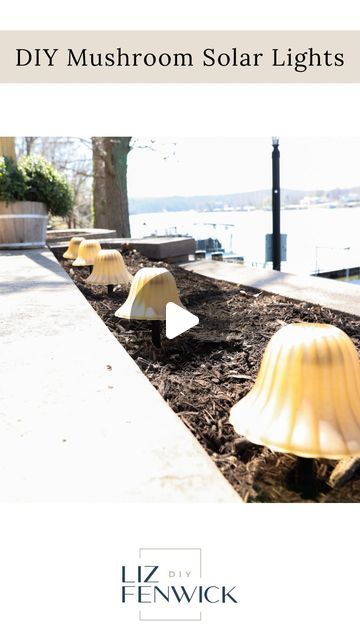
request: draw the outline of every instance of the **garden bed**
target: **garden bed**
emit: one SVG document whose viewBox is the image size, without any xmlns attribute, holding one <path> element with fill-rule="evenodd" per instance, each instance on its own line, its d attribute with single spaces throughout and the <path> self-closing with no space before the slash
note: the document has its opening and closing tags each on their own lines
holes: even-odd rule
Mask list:
<svg viewBox="0 0 360 640">
<path fill-rule="evenodd" d="M 134 274 L 141 266 L 166 266 L 174 274 L 184 306 L 199 317 L 199 326 L 171 341 L 164 337 L 162 349 L 157 350 L 152 346 L 150 323 L 139 321 L 131 322 L 114 317 L 114 313 L 127 297 L 127 289 L 123 287 L 109 296 L 105 287 L 91 287 L 84 282 L 88 274 L 88 267 L 74 269 L 68 261 L 60 261 L 81 291 L 109 328 L 172 408 L 200 442 L 228 480 L 246 502 L 360 502 L 360 471 L 346 483 L 335 490 L 327 482 L 336 462 L 324 460 L 316 461 L 317 482 L 314 495 L 306 498 L 300 490 L 295 491 L 291 484 L 291 472 L 295 463 L 295 457 L 287 454 L 275 453 L 265 448 L 250 444 L 236 433 L 228 421 L 229 409 L 249 391 L 255 380 L 264 349 L 274 332 L 287 323 L 301 321 L 331 323 L 345 331 L 360 351 L 360 318 L 303 302 L 299 302 L 191 273 L 173 265 L 152 262 L 135 251 L 124 248 L 123 254 L 130 272 Z"/>
</svg>

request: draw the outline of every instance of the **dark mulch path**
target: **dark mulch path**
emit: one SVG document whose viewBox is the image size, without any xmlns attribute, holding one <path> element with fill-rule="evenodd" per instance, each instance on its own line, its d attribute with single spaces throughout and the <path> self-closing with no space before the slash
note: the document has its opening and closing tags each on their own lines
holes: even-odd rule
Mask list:
<svg viewBox="0 0 360 640">
<path fill-rule="evenodd" d="M 113 317 L 114 312 L 126 298 L 128 291 L 124 288 L 108 297 L 105 287 L 90 287 L 83 282 L 88 273 L 87 268 L 73 270 L 68 262 L 63 260 L 63 265 L 83 294 L 161 394 L 203 446 L 225 476 L 246 502 L 360 502 L 360 472 L 339 489 L 332 489 L 325 483 L 335 463 L 324 460 L 316 461 L 317 483 L 315 495 L 305 498 L 291 487 L 291 474 L 295 461 L 294 456 L 272 452 L 265 448 L 249 444 L 236 434 L 228 421 L 229 408 L 249 391 L 255 379 L 265 346 L 274 332 L 286 323 L 301 321 L 332 323 L 344 330 L 352 339 L 360 352 L 360 319 L 311 304 L 290 301 L 283 297 L 261 293 L 239 286 L 206 278 L 183 270 L 176 266 L 152 262 L 133 251 L 124 250 L 124 256 L 130 272 L 134 273 L 142 266 L 167 266 L 175 276 L 183 304 L 190 311 L 199 316 L 200 325 L 170 342 L 164 337 L 162 349 L 157 353 L 152 346 L 150 336 L 150 323 L 138 321 L 131 322 Z"/>
</svg>

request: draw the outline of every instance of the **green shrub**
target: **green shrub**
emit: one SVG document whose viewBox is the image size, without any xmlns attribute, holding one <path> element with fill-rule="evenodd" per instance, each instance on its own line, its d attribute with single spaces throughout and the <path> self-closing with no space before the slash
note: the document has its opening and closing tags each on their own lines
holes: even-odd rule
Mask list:
<svg viewBox="0 0 360 640">
<path fill-rule="evenodd" d="M 69 215 L 73 207 L 73 194 L 72 189 L 65 176 L 59 173 L 50 163 L 40 156 L 25 156 L 20 159 L 18 165 L 8 158 L 0 157 L 0 200 L 4 200 L 9 202 L 17 200 L 26 201 L 36 201 L 45 203 L 51 214 L 65 217 Z"/>
<path fill-rule="evenodd" d="M 18 200 L 22 201 L 26 199 L 25 194 L 26 189 L 24 177 L 13 160 L 6 157 L 0 156 L 0 201 L 12 202 Z"/>
<path fill-rule="evenodd" d="M 24 178 L 26 191 L 26 200 L 44 202 L 52 214 L 64 217 L 68 215 L 71 211 L 73 206 L 73 194 L 72 189 L 65 176 L 59 173 L 50 163 L 40 156 L 23 156 L 19 162 L 18 167 Z"/>
</svg>

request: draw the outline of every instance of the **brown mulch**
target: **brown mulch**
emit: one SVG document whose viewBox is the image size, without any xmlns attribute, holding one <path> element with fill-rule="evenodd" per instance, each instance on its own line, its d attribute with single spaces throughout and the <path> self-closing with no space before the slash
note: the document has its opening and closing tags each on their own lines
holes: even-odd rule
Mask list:
<svg viewBox="0 0 360 640">
<path fill-rule="evenodd" d="M 62 261 L 63 266 L 111 331 L 130 354 L 155 387 L 200 442 L 228 480 L 246 502 L 360 502 L 360 470 L 340 488 L 332 489 L 327 482 L 335 461 L 316 460 L 316 482 L 309 492 L 306 488 L 294 488 L 293 473 L 296 457 L 278 453 L 249 443 L 239 436 L 228 422 L 229 409 L 250 390 L 256 377 L 263 351 L 271 336 L 284 324 L 299 321 L 331 323 L 345 331 L 352 339 L 360 352 L 360 322 L 359 318 L 315 305 L 296 301 L 197 275 L 173 265 L 152 262 L 135 251 L 125 248 L 123 253 L 130 272 L 134 274 L 141 266 L 166 266 L 174 274 L 184 306 L 199 317 L 200 322 L 197 327 L 171 341 L 163 337 L 162 350 L 156 350 L 151 344 L 150 323 L 139 321 L 131 322 L 114 317 L 114 312 L 126 299 L 127 289 L 123 287 L 109 296 L 105 287 L 91 287 L 83 283 L 88 274 L 88 268 L 72 269 L 69 261 Z"/>
</svg>

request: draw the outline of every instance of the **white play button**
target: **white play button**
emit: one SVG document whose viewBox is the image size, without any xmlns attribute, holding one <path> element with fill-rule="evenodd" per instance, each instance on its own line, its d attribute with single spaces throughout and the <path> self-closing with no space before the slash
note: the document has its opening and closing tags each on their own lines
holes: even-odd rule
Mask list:
<svg viewBox="0 0 360 640">
<path fill-rule="evenodd" d="M 181 307 L 171 302 L 166 304 L 166 336 L 168 339 L 172 339 L 192 328 L 199 323 L 199 318 Z"/>
</svg>

